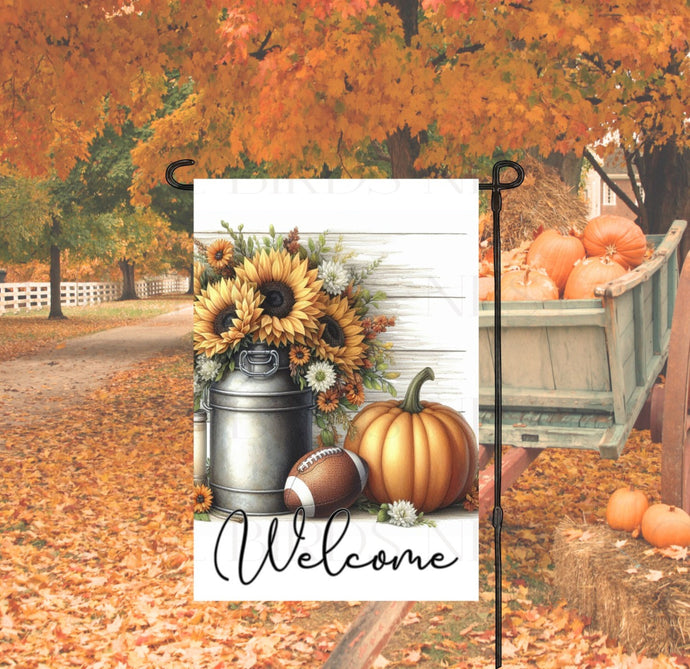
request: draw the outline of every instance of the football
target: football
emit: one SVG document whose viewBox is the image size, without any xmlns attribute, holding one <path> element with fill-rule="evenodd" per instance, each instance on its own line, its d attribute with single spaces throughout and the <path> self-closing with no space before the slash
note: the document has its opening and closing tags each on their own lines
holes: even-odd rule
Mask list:
<svg viewBox="0 0 690 669">
<path fill-rule="evenodd" d="M 294 465 L 290 471 L 284 487 L 284 501 L 288 510 L 293 511 L 302 506 L 307 517 L 327 517 L 340 508 L 347 508 L 352 505 L 365 487 L 368 476 L 368 467 L 365 461 L 356 454 L 340 447 L 328 447 L 313 450 L 301 457 Z"/>
</svg>

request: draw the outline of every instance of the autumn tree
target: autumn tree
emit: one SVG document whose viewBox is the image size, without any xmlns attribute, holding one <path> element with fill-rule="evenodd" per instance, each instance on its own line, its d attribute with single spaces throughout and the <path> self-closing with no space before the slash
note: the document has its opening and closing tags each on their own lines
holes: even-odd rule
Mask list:
<svg viewBox="0 0 690 669">
<path fill-rule="evenodd" d="M 36 249 L 42 247 L 46 257 L 50 246 L 48 232 L 51 225 L 51 215 L 50 198 L 46 183 L 40 180 L 25 178 L 18 179 L 7 176 L 0 177 L 0 262 L 24 262 L 30 260 Z"/>
<path fill-rule="evenodd" d="M 117 131 L 109 125 L 94 139 L 90 147 L 88 160 L 77 163 L 64 182 L 72 204 L 91 220 L 103 220 L 103 225 L 98 238 L 83 246 L 83 255 L 96 255 L 117 264 L 121 272 L 123 287 L 121 299 L 136 299 L 135 280 L 135 265 L 143 267 L 142 261 L 147 258 L 146 267 L 150 270 L 156 266 L 162 271 L 174 265 L 179 268 L 179 248 L 187 245 L 187 271 L 191 263 L 192 197 L 184 198 L 168 186 L 159 185 L 153 189 L 151 210 L 146 212 L 131 205 L 129 192 L 134 169 L 131 157 L 131 150 L 138 138 L 149 135 L 148 127 L 136 128 L 132 122 L 126 122 Z M 172 100 L 166 100 L 160 114 L 179 103 L 177 88 L 173 87 Z M 154 258 L 157 252 L 161 258 Z"/>
<path fill-rule="evenodd" d="M 2 10 L 4 43 L 18 46 L 1 52 L 0 158 L 25 172 L 54 170 L 63 178 L 107 124 L 119 129 L 128 117 L 139 127 L 162 103 L 171 69 L 194 81 L 194 91 L 173 114 L 154 120 L 153 135 L 136 150 L 138 194 L 161 182 L 167 162 L 189 156 L 198 161 L 193 176 L 218 176 L 251 163 L 276 176 L 470 176 L 479 158 L 528 150 L 544 156 L 573 155 L 579 161 L 586 147 L 606 137 L 615 137 L 639 168 L 649 231 L 660 231 L 687 208 L 687 62 L 690 9 L 686 3 L 594 0 L 577 3 L 555 3 L 550 0 L 312 0 L 229 3 L 225 0 L 139 0 L 127 6 L 108 0 L 97 9 L 63 0 L 53 3 L 24 0 Z"/>
<path fill-rule="evenodd" d="M 79 249 L 85 255 L 94 253 L 94 241 L 106 233 L 105 222 L 97 217 L 84 216 L 82 210 L 71 201 L 69 190 L 64 181 L 57 178 L 27 178 L 15 176 L 0 177 L 0 259 L 11 262 L 25 262 L 38 257 L 50 260 L 51 297 L 49 319 L 64 319 L 60 299 L 61 251 L 65 249 Z"/>
<path fill-rule="evenodd" d="M 170 3 L 166 0 L 138 0 L 129 4 L 114 0 L 104 0 L 95 5 L 64 0 L 18 0 L 0 6 L 0 35 L 3 45 L 0 58 L 0 163 L 12 165 L 23 174 L 65 177 L 78 160 L 87 158 L 90 143 L 108 124 L 117 128 L 129 120 L 141 127 L 160 106 L 167 92 L 168 64 L 171 58 L 185 50 L 169 21 Z"/>
<path fill-rule="evenodd" d="M 120 269 L 123 280 L 123 288 L 120 300 L 137 299 L 135 270 L 139 269 L 150 274 L 156 274 L 173 269 L 187 269 L 192 252 L 191 237 L 185 232 L 172 230 L 168 222 L 148 208 L 135 208 L 105 215 L 109 223 L 107 236 L 101 239 L 99 257 L 109 263 L 116 264 Z"/>
<path fill-rule="evenodd" d="M 639 0 L 554 3 L 550 0 L 451 2 L 438 0 L 280 1 L 265 3 L 249 0 L 238 5 L 210 1 L 184 4 L 189 20 L 178 18 L 192 55 L 182 67 L 195 80 L 195 91 L 176 114 L 156 122 L 152 139 L 136 151 L 140 188 L 160 179 L 160 164 L 183 156 L 197 159 L 197 176 L 219 176 L 228 165 L 241 165 L 248 159 L 268 166 L 275 176 L 469 176 L 480 157 L 529 150 L 545 157 L 571 156 L 577 167 L 586 147 L 606 137 L 615 137 L 639 163 L 651 231 L 660 231 L 687 208 L 682 177 L 669 166 L 685 162 L 688 139 L 685 116 L 688 107 L 686 77 L 690 7 L 666 0 L 650 4 Z M 664 209 L 656 204 L 659 188 L 653 187 L 651 165 L 664 170 L 667 196 Z"/>
<path fill-rule="evenodd" d="M 690 7 L 685 3 L 628 1 L 622 2 L 589 2 L 571 6 L 533 2 L 518 3 L 500 19 L 505 35 L 513 40 L 515 56 L 524 59 L 544 83 L 537 91 L 553 110 L 562 98 L 571 109 L 570 113 L 585 125 L 578 137 L 558 129 L 555 138 L 562 152 L 571 147 L 592 161 L 592 154 L 583 146 L 606 138 L 610 142 L 597 150 L 604 152 L 618 146 L 624 151 L 637 200 L 632 206 L 643 228 L 653 233 L 665 232 L 673 218 L 690 218 L 690 135 L 687 124 L 690 94 L 687 77 L 690 28 Z"/>
<path fill-rule="evenodd" d="M 160 107 L 167 92 L 168 71 L 164 69 L 176 52 L 182 52 L 184 45 L 177 41 L 168 20 L 170 4 L 165 0 L 139 0 L 127 6 L 116 0 L 105 0 L 96 6 L 64 0 L 46 3 L 40 0 L 20 0 L 0 7 L 0 37 L 4 46 L 0 54 L 0 173 L 17 179 L 26 176 L 43 178 L 61 199 L 67 190 L 55 183 L 66 180 L 79 161 L 87 159 L 92 141 L 107 127 L 120 128 L 128 121 L 141 126 Z M 51 211 L 49 228 L 51 267 L 51 317 L 61 317 L 60 296 L 60 250 L 70 244 L 66 232 L 69 223 L 61 217 L 60 207 Z M 45 233 L 42 228 L 35 231 L 39 237 Z M 33 252 L 41 253 L 37 245 Z"/>
</svg>

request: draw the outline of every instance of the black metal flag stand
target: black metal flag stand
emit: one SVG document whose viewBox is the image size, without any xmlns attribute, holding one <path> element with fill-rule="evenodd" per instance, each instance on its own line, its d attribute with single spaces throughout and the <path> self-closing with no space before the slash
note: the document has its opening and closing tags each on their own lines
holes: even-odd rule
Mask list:
<svg viewBox="0 0 690 669">
<path fill-rule="evenodd" d="M 501 349 L 501 292 L 500 288 L 501 266 L 500 215 L 502 207 L 502 191 L 515 188 L 521 185 L 524 179 L 524 170 L 519 164 L 511 161 L 500 161 L 494 164 L 491 183 L 479 183 L 480 190 L 491 190 L 491 208 L 493 216 L 494 307 L 494 383 L 495 399 L 494 416 L 494 507 L 492 517 L 492 524 L 494 528 L 495 600 L 495 664 L 497 668 L 502 666 L 502 561 L 501 534 L 503 518 L 503 511 L 501 505 L 502 437 L 502 372 Z M 516 171 L 517 176 L 512 182 L 501 182 L 501 171 L 504 167 Z"/>
<path fill-rule="evenodd" d="M 523 168 L 516 162 L 505 160 L 496 162 L 493 167 L 491 183 L 479 183 L 479 190 L 491 190 L 491 209 L 493 216 L 494 309 L 494 379 L 495 401 L 494 460 L 494 505 L 492 517 L 494 532 L 495 598 L 495 664 L 497 668 L 502 666 L 502 559 L 501 536 L 503 517 L 501 502 L 502 438 L 502 375 L 501 352 L 501 289 L 500 284 L 501 268 L 500 215 L 502 208 L 502 191 L 517 188 L 523 183 L 525 174 Z M 165 176 L 167 183 L 173 187 L 182 190 L 193 190 L 193 184 L 181 183 L 174 178 L 174 172 L 179 167 L 195 165 L 195 160 L 185 159 L 171 162 L 166 169 Z M 517 175 L 512 181 L 501 182 L 501 171 L 506 168 L 515 171 Z"/>
</svg>

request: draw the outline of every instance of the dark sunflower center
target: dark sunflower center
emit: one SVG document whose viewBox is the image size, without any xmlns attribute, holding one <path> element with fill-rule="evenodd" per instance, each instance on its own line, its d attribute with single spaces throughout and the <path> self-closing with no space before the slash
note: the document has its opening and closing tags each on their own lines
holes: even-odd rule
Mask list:
<svg viewBox="0 0 690 669">
<path fill-rule="evenodd" d="M 323 334 L 323 339 L 326 344 L 333 347 L 341 347 L 345 345 L 345 338 L 344 331 L 336 320 L 325 314 L 320 320 L 325 326 Z"/>
<path fill-rule="evenodd" d="M 233 327 L 233 319 L 237 318 L 237 313 L 233 307 L 227 307 L 219 312 L 214 319 L 214 330 L 215 334 L 220 335 Z"/>
<path fill-rule="evenodd" d="M 196 498 L 196 502 L 199 504 L 204 504 L 206 501 L 205 495 L 200 493 L 201 494 L 198 494 Z"/>
<path fill-rule="evenodd" d="M 281 318 L 285 318 L 290 314 L 295 303 L 294 295 L 292 290 L 289 286 L 282 282 L 276 281 L 271 281 L 262 285 L 260 290 L 264 297 L 262 305 L 264 312 L 270 316 Z"/>
<path fill-rule="evenodd" d="M 217 250 L 215 253 L 214 258 L 215 256 L 215 260 L 219 261 L 223 260 L 224 256 L 224 251 L 222 250 Z"/>
</svg>

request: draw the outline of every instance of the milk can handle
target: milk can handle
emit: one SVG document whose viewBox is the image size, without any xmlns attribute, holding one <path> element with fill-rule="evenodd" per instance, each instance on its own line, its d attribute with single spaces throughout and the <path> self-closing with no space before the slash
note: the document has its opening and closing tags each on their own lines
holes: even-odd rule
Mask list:
<svg viewBox="0 0 690 669">
<path fill-rule="evenodd" d="M 239 357 L 239 366 L 240 370 L 249 376 L 254 377 L 267 377 L 276 373 L 279 367 L 279 356 L 277 350 L 263 351 L 255 351 L 241 350 Z M 244 365 L 247 363 L 257 365 L 266 365 L 271 363 L 271 368 L 265 371 L 261 372 L 252 371 Z"/>
</svg>

